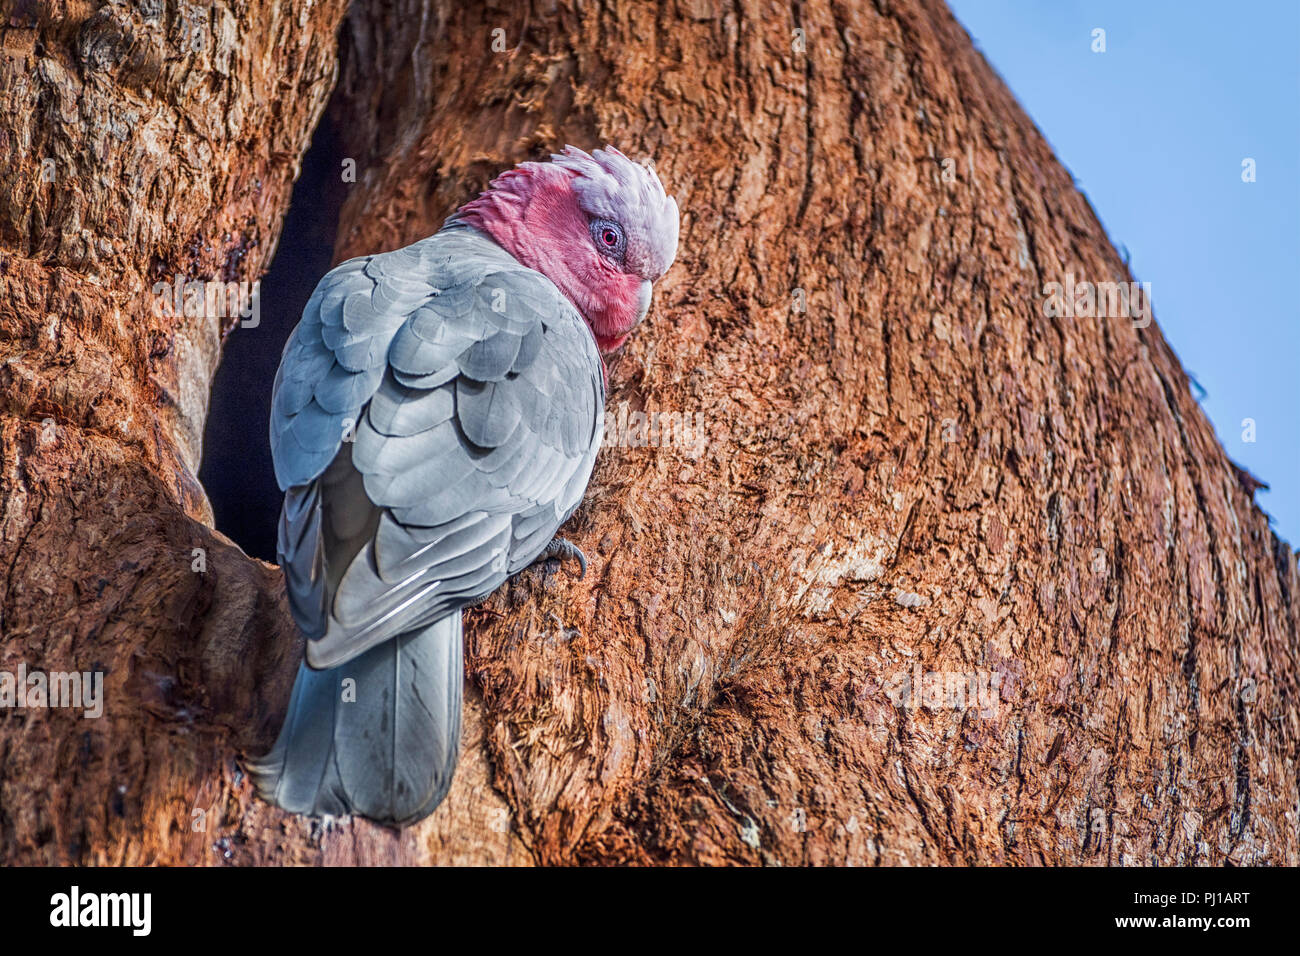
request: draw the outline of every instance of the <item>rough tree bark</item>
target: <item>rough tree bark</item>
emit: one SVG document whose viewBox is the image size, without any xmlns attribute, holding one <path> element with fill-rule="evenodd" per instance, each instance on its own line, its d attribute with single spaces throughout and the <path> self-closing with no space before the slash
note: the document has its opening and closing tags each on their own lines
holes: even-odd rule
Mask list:
<svg viewBox="0 0 1300 956">
<path fill-rule="evenodd" d="M 211 527 L 211 510 L 197 479 L 209 387 L 224 337 L 241 318 L 194 317 L 158 304 L 154 283 L 254 281 L 269 263 L 300 158 L 325 105 L 337 71 L 336 31 L 345 0 L 222 3 L 199 5 L 17 1 L 0 6 L 0 569 L 0 670 L 104 671 L 104 716 L 85 720 L 80 711 L 0 709 L 0 861 L 115 863 L 223 859 L 222 834 L 194 830 L 194 808 L 220 811 L 221 776 L 235 766 L 231 748 L 272 726 L 297 653 L 292 628 L 283 616 L 276 569 L 250 561 Z M 203 549 L 207 571 L 196 573 L 194 549 Z"/>
<path fill-rule="evenodd" d="M 683 211 L 683 248 L 648 322 L 611 366 L 611 409 L 703 414 L 704 448 L 610 446 L 568 534 L 594 559 L 585 581 L 529 572 L 471 615 L 467 632 L 467 715 L 461 769 L 448 801 L 424 824 L 398 836 L 356 820 L 317 827 L 254 801 L 232 754 L 270 743 L 297 657 L 276 576 L 206 529 L 178 417 L 146 383 L 159 362 L 108 308 L 124 280 L 91 280 L 121 253 L 65 258 L 88 218 L 140 207 L 127 185 L 95 207 L 6 207 L 4 296 L 3 659 L 103 661 L 110 671 L 109 715 L 101 722 L 0 713 L 0 858 L 230 862 L 1297 863 L 1297 556 L 1274 536 L 1222 450 L 1162 335 L 1127 319 L 1049 319 L 1040 292 L 1048 281 L 1128 279 L 1094 214 L 1024 114 L 938 0 L 770 3 L 463 4 L 403 1 L 355 6 L 346 23 L 338 111 L 359 176 L 339 224 L 338 258 L 395 247 L 427 234 L 495 171 L 568 142 L 652 156 Z M 889 694 L 912 671 L 997 675 L 1000 696 L 988 709 L 902 704 Z M 44 27 L 42 58 L 74 56 L 73 35 Z M 229 188 L 211 191 L 211 214 L 246 208 Z M 276 155 L 258 138 L 231 175 Z M 189 573 L 190 547 L 210 548 L 208 575 Z M 193 807 L 215 808 L 205 834 L 189 832 Z M 40 419 L 54 414 L 58 439 L 42 445 Z M 63 130 L 91 158 L 92 134 Z M 69 332 L 42 337 L 51 313 Z M 280 97 L 317 102 L 292 83 Z M 105 98 L 133 95 L 105 78 Z M 309 20 L 324 49 L 330 24 Z M 202 338 L 175 324 L 172 342 Z"/>
</svg>

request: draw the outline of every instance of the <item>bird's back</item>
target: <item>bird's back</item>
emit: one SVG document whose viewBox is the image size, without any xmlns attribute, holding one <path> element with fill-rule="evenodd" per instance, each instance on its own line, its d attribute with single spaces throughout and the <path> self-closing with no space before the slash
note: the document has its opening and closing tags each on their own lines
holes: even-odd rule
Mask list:
<svg viewBox="0 0 1300 956">
<path fill-rule="evenodd" d="M 524 267 L 478 230 L 452 222 L 438 234 L 395 252 L 348 261 L 322 279 L 285 351 L 275 386 L 271 432 L 277 475 L 286 494 L 279 532 L 279 552 L 295 616 L 309 640 L 309 660 L 316 666 L 333 666 L 368 648 L 484 597 L 537 556 L 581 500 L 600 443 L 604 389 L 599 355 L 580 316 L 547 278 Z"/>
<path fill-rule="evenodd" d="M 539 555 L 581 500 L 602 438 L 603 370 L 591 334 L 572 306 L 547 278 L 521 264 L 479 231 L 453 221 L 436 235 L 397 251 L 345 262 L 321 280 L 284 352 L 274 388 L 271 439 L 277 477 L 285 493 L 277 544 L 292 611 L 309 642 L 281 733 L 271 753 L 248 764 L 262 796 L 293 812 L 336 815 L 357 813 L 397 827 L 421 819 L 441 801 L 451 783 L 458 751 L 463 677 L 460 608 L 489 594 Z"/>
</svg>

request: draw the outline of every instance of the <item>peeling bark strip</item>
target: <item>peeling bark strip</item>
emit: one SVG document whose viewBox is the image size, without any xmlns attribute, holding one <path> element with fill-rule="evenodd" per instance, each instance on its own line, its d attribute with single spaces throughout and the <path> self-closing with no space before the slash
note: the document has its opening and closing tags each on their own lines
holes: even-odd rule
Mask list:
<svg viewBox="0 0 1300 956">
<path fill-rule="evenodd" d="M 105 670 L 105 717 L 0 710 L 0 860 L 114 862 L 1297 863 L 1297 556 L 1271 534 L 1189 394 L 1187 378 L 1154 323 L 1048 315 L 1042 290 L 1050 282 L 1131 280 L 1068 173 L 938 2 L 715 4 L 550 3 L 532 6 L 360 1 L 348 15 L 337 109 L 358 174 L 340 226 L 339 257 L 393 248 L 425 235 L 501 168 L 569 142 L 651 156 L 683 211 L 682 250 L 650 317 L 611 369 L 611 408 L 703 416 L 702 453 L 625 441 L 604 449 L 587 503 L 566 531 L 593 560 L 585 581 L 527 573 L 469 619 L 464 754 L 451 796 L 424 825 L 397 836 L 360 821 L 318 826 L 254 802 L 231 754 L 267 746 L 280 719 L 297 655 L 276 569 L 250 560 L 201 525 L 203 496 L 187 477 L 218 336 L 181 318 L 153 318 L 145 297 L 156 276 L 255 280 L 283 210 L 289 173 L 329 82 L 336 5 L 237 10 L 228 67 L 150 52 L 187 34 L 171 12 L 149 27 L 138 8 L 56 23 L 10 14 L 0 38 L 4 143 L 0 517 L 0 669 Z M 105 16 L 124 40 L 91 44 L 115 52 L 103 74 L 79 64 L 79 42 Z M 80 170 L 63 191 L 34 185 L 45 153 Z M 232 102 L 243 112 L 240 134 L 220 133 Z M 120 140 L 107 124 L 137 111 Z"/>
</svg>

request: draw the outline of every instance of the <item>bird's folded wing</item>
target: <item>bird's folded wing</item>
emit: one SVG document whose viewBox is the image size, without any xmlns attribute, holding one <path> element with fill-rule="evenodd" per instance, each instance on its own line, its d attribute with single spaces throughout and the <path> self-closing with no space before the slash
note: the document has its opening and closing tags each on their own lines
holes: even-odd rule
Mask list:
<svg viewBox="0 0 1300 956">
<path fill-rule="evenodd" d="M 332 666 L 486 595 L 537 556 L 581 499 L 601 438 L 603 379 L 594 343 L 579 314 L 548 279 L 521 265 L 488 238 L 465 226 L 452 226 L 403 250 L 344 263 L 321 281 L 285 351 L 274 389 L 271 434 L 277 477 L 286 494 L 279 545 L 295 615 L 309 639 L 308 660 L 315 666 Z"/>
</svg>

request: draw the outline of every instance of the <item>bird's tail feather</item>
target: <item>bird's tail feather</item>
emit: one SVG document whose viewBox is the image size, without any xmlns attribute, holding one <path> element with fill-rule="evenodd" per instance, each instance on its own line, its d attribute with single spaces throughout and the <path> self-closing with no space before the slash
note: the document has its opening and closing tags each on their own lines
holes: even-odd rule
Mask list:
<svg viewBox="0 0 1300 956">
<path fill-rule="evenodd" d="M 362 815 L 389 826 L 405 826 L 426 817 L 444 797 L 451 783 L 459 748 L 463 672 L 461 615 L 457 611 L 422 629 L 402 634 L 333 669 L 317 670 L 301 664 L 282 729 L 270 753 L 249 763 L 249 770 L 261 796 L 288 811 L 312 815 Z"/>
</svg>

